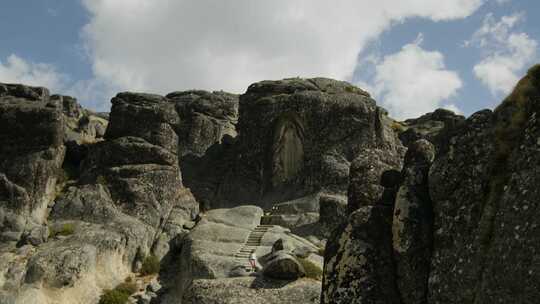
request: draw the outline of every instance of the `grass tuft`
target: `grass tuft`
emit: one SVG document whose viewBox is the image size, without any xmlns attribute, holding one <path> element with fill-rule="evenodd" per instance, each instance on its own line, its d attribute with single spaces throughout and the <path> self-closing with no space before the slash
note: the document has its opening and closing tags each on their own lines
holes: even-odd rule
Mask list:
<svg viewBox="0 0 540 304">
<path fill-rule="evenodd" d="M 160 261 L 157 257 L 153 255 L 149 255 L 144 259 L 141 270 L 141 274 L 144 275 L 156 274 L 159 273 L 160 267 Z"/>
<path fill-rule="evenodd" d="M 317 280 L 322 280 L 323 272 L 323 270 L 317 265 L 313 262 L 308 259 L 299 258 L 298 260 L 303 267 L 305 271 L 306 275 L 306 277 L 311 278 Z"/>
<path fill-rule="evenodd" d="M 137 287 L 135 283 L 130 283 L 126 282 L 120 284 L 111 290 L 105 290 L 99 300 L 98 304 L 125 304 L 128 300 L 131 295 L 138 291 Z"/>
<path fill-rule="evenodd" d="M 61 226 L 56 228 L 50 228 L 49 233 L 49 238 L 53 238 L 57 236 L 65 236 L 74 234 L 75 228 L 73 223 L 66 223 Z"/>
</svg>

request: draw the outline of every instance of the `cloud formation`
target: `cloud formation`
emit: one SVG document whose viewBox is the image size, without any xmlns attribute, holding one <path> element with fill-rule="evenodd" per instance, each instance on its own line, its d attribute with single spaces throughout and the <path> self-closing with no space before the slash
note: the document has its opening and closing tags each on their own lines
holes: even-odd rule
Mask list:
<svg viewBox="0 0 540 304">
<path fill-rule="evenodd" d="M 374 77 L 367 85 L 381 102 L 383 106 L 387 108 L 392 116 L 399 119 L 412 118 L 441 107 L 457 112 L 461 112 L 455 105 L 448 103 L 449 98 L 455 95 L 462 86 L 462 82 L 457 72 L 446 69 L 443 55 L 439 52 L 426 50 L 421 47 L 422 35 L 420 35 L 415 42 L 403 46 L 399 52 L 386 56 L 375 63 Z"/>
<path fill-rule="evenodd" d="M 306 0 L 291 1 L 287 0 L 265 1 L 243 0 L 234 1 L 130 0 L 82 0 L 90 15 L 90 22 L 84 27 L 82 36 L 88 50 L 96 80 L 121 90 L 134 90 L 164 93 L 174 90 L 197 88 L 206 89 L 220 89 L 241 93 L 253 82 L 265 79 L 278 79 L 294 76 L 308 77 L 323 76 L 349 80 L 357 64 L 357 57 L 367 43 L 393 24 L 410 17 L 423 17 L 436 21 L 457 19 L 467 17 L 481 5 L 484 0 L 451 0 L 443 1 L 421 0 L 381 0 L 376 2 L 365 0 L 322 1 Z M 412 45 L 408 52 L 416 51 Z"/>
<path fill-rule="evenodd" d="M 4 63 L 0 60 L 0 81 L 8 83 L 22 83 L 34 86 L 41 86 L 49 88 L 52 91 L 59 91 L 64 89 L 68 80 L 67 76 L 57 71 L 57 70 L 53 65 L 42 63 L 36 63 L 28 61 L 14 54 L 10 54 Z"/>
<path fill-rule="evenodd" d="M 472 45 L 480 48 L 483 53 L 483 58 L 473 69 L 475 75 L 484 85 L 488 87 L 493 96 L 499 97 L 510 92 L 519 79 L 519 74 L 529 65 L 533 63 L 536 58 L 538 42 L 530 37 L 526 33 L 515 31 L 516 25 L 523 21 L 525 17 L 525 13 L 517 13 L 512 15 L 504 16 L 498 21 L 491 13 L 486 16 L 480 29 L 476 31 L 470 41 L 466 41 L 466 45 Z"/>
</svg>

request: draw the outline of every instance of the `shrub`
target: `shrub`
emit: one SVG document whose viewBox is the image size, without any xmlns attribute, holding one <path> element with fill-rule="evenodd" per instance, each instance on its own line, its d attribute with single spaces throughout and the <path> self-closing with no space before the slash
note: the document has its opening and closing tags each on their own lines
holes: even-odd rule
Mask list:
<svg viewBox="0 0 540 304">
<path fill-rule="evenodd" d="M 113 290 L 105 290 L 104 294 L 100 297 L 98 304 L 124 304 L 128 301 L 130 294 L 125 293 L 121 291 L 115 289 Z"/>
<path fill-rule="evenodd" d="M 103 185 L 107 185 L 107 181 L 105 177 L 102 175 L 100 175 L 96 177 L 96 183 L 99 184 Z"/>
<path fill-rule="evenodd" d="M 49 238 L 53 238 L 57 236 L 64 236 L 71 235 L 73 234 L 75 229 L 73 223 L 65 223 L 59 227 L 54 228 L 50 228 L 49 233 Z"/>
<path fill-rule="evenodd" d="M 129 295 L 133 294 L 138 291 L 137 285 L 135 283 L 131 282 L 125 282 L 120 284 L 113 290 L 116 290 L 120 292 L 125 293 Z"/>
<path fill-rule="evenodd" d="M 102 296 L 100 297 L 99 304 L 125 304 L 128 300 L 131 295 L 138 291 L 136 283 L 125 282 L 120 284 L 111 290 L 105 290 Z"/>
<path fill-rule="evenodd" d="M 311 278 L 317 280 L 322 280 L 323 271 L 320 267 L 311 261 L 307 259 L 305 259 L 299 258 L 298 260 L 303 267 L 305 271 L 306 275 L 306 277 Z"/>
<path fill-rule="evenodd" d="M 406 127 L 401 123 L 397 121 L 393 121 L 391 124 L 391 127 L 394 132 L 399 133 L 404 132 L 406 129 Z"/>
<path fill-rule="evenodd" d="M 160 261 L 157 257 L 153 255 L 149 255 L 144 259 L 141 270 L 141 274 L 144 275 L 156 274 L 159 273 L 160 267 Z"/>
</svg>

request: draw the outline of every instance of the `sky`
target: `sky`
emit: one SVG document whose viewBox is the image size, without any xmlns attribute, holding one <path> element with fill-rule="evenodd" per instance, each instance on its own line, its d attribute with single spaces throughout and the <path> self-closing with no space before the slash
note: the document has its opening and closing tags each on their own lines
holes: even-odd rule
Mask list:
<svg viewBox="0 0 540 304">
<path fill-rule="evenodd" d="M 0 3 L 0 82 L 25 84 L 48 87 L 51 92 L 74 96 L 86 107 L 98 111 L 109 111 L 111 98 L 119 91 L 134 91 L 164 94 L 174 91 L 192 89 L 221 90 L 242 94 L 251 83 L 267 79 L 280 79 L 290 77 L 327 77 L 348 81 L 366 90 L 397 119 L 413 118 L 442 107 L 467 116 L 482 109 L 495 107 L 512 89 L 528 68 L 539 61 L 540 21 L 533 13 L 540 11 L 540 0 L 377 0 L 342 0 L 338 1 L 316 0 L 230 0 L 5 0 Z"/>
</svg>

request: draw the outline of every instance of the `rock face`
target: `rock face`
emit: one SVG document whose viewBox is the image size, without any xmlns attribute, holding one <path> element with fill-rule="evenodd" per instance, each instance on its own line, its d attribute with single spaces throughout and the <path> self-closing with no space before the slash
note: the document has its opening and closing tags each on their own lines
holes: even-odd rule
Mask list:
<svg viewBox="0 0 540 304">
<path fill-rule="evenodd" d="M 432 240 L 433 220 L 431 199 L 429 194 L 428 181 L 429 170 L 435 155 L 434 146 L 426 140 L 422 139 L 411 144 L 405 158 L 401 184 L 395 199 L 394 213 L 392 229 L 394 256 L 398 286 L 402 297 L 402 303 L 425 303 L 427 295 L 427 284 L 430 267 L 431 250 L 433 245 Z"/>
<path fill-rule="evenodd" d="M 401 147 L 383 110 L 377 107 L 369 94 L 347 83 L 323 78 L 313 79 L 289 79 L 278 81 L 265 81 L 251 85 L 245 94 L 240 96 L 239 117 L 237 128 L 238 135 L 230 152 L 221 158 L 229 164 L 213 177 L 213 181 L 195 191 L 195 195 L 212 201 L 213 207 L 228 207 L 244 203 L 255 203 L 264 208 L 269 208 L 278 202 L 283 202 L 309 195 L 322 191 L 345 194 L 348 182 L 348 169 L 352 161 L 359 152 L 365 148 L 379 146 L 400 151 Z"/>
<path fill-rule="evenodd" d="M 435 111 L 421 116 L 421 117 L 414 119 L 409 119 L 401 123 L 399 137 L 403 144 L 407 146 L 420 139 L 425 139 L 431 142 L 438 144 L 437 140 L 441 133 L 443 133 L 447 130 L 452 128 L 463 122 L 465 119 L 462 115 L 457 115 L 451 111 L 444 109 L 438 109 Z"/>
<path fill-rule="evenodd" d="M 391 120 L 367 93 L 344 82 L 321 78 L 265 81 L 254 84 L 241 96 L 220 92 L 190 91 L 159 95 L 124 92 L 113 98 L 111 113 L 104 116 L 84 109 L 70 96 L 51 95 L 43 88 L 0 83 L 0 303 L 95 304 L 104 292 L 133 277 L 141 292 L 129 295 L 130 302 L 175 304 L 252 303 L 394 303 L 405 304 L 468 303 L 535 303 L 540 296 L 539 226 L 540 164 L 540 66 L 532 68 L 507 99 L 494 111 L 484 110 L 465 118 L 442 109 L 402 123 Z M 255 272 L 247 261 L 253 251 L 257 256 Z"/>
<path fill-rule="evenodd" d="M 105 119 L 81 108 L 73 98 L 65 96 L 49 96 L 45 89 L 3 84 L 0 88 L 1 125 L 0 138 L 2 142 L 0 173 L 0 219 L 3 243 L 0 247 L 0 303 L 97 303 L 103 289 L 113 287 L 125 279 L 144 256 L 153 255 L 160 259 L 179 246 L 198 210 L 198 205 L 188 189 L 182 184 L 178 158 L 178 140 L 174 130 L 178 123 L 178 115 L 172 103 L 164 97 L 143 94 L 121 93 L 113 101 L 111 123 L 104 136 Z M 65 144 L 72 149 L 64 159 Z M 27 243 L 31 245 L 24 250 L 16 248 Z M 148 120 L 148 124 L 133 123 Z"/>
<path fill-rule="evenodd" d="M 392 156 L 392 151 L 376 150 L 366 150 L 352 163 L 347 211 L 349 215 L 348 219 L 339 227 L 335 229 L 326 246 L 322 296 L 321 303 L 399 303 L 400 299 L 396 284 L 396 274 L 392 254 L 392 234 L 391 230 L 393 203 L 399 178 L 394 177 L 401 166 L 401 159 Z"/>
<path fill-rule="evenodd" d="M 166 96 L 174 103 L 180 119 L 179 124 L 177 128 L 180 141 L 179 146 L 179 155 L 182 157 L 189 154 L 196 156 L 203 156 L 209 147 L 221 143 L 224 136 L 237 137 L 236 126 L 238 119 L 238 96 L 236 95 L 224 92 L 190 91 L 174 92 Z"/>
<path fill-rule="evenodd" d="M 536 261 L 539 235 L 536 210 L 538 175 L 538 150 L 540 134 L 538 121 L 540 90 L 540 66 L 534 66 L 517 85 L 513 93 L 494 111 L 485 110 L 476 113 L 465 120 L 448 115 L 444 128 L 431 128 L 404 141 L 409 147 L 399 182 L 399 188 L 393 204 L 384 204 L 384 193 L 376 182 L 381 170 L 363 170 L 376 174 L 372 179 L 367 173 L 357 181 L 354 163 L 351 169 L 351 185 L 349 191 L 349 207 L 360 208 L 351 213 L 342 233 L 334 235 L 328 242 L 322 298 L 323 303 L 531 303 L 540 295 L 536 286 L 539 270 Z M 433 119 L 436 112 L 418 120 L 406 122 L 411 125 L 426 119 Z M 389 212 L 383 211 L 386 205 L 393 211 L 393 221 Z M 367 190 L 359 193 L 354 192 L 358 186 Z M 367 219 L 372 219 L 369 226 L 361 226 Z M 375 231 L 382 234 L 374 239 Z M 372 206 L 364 207 L 370 201 Z"/>
<path fill-rule="evenodd" d="M 249 276 L 251 273 L 244 271 L 248 265 L 247 256 L 238 255 L 246 245 L 253 230 L 258 229 L 263 212 L 261 208 L 254 206 L 240 206 L 232 209 L 214 209 L 205 213 L 197 224 L 183 241 L 178 257 L 172 258 L 177 262 L 164 275 L 170 278 L 164 287 L 168 290 L 160 300 L 164 303 L 177 303 L 184 293 L 193 289 L 192 285 L 201 280 L 209 279 L 217 281 L 239 276 Z M 272 226 L 260 237 L 260 242 L 255 249 L 259 259 L 258 264 L 267 265 L 274 243 L 281 238 L 291 249 L 307 247 L 313 252 L 317 252 L 318 248 L 306 240 L 292 234 L 288 230 L 278 226 Z M 236 285 L 237 290 L 244 288 Z M 277 295 L 283 291 L 276 290 Z M 313 284 L 321 284 L 314 281 Z"/>
<path fill-rule="evenodd" d="M 1 241 L 11 240 L 18 241 L 23 233 L 30 233 L 34 229 L 41 229 L 40 226 L 46 222 L 47 208 L 55 196 L 57 177 L 64 158 L 62 105 L 50 98 L 48 90 L 44 88 L 30 87 L 0 83 L 0 225 Z"/>
<path fill-rule="evenodd" d="M 305 276 L 305 271 L 302 265 L 291 255 L 284 252 L 279 252 L 281 253 L 273 254 L 267 262 L 263 270 L 263 274 L 268 277 L 276 279 L 285 280 L 294 280 Z"/>
<path fill-rule="evenodd" d="M 226 279 L 208 280 L 202 279 L 194 281 L 193 285 L 184 297 L 182 304 L 295 304 L 299 303 L 314 304 L 320 303 L 320 282 L 315 281 L 308 279 L 295 281 L 287 284 L 280 282 L 250 277 L 252 278 L 242 278 Z"/>
</svg>

